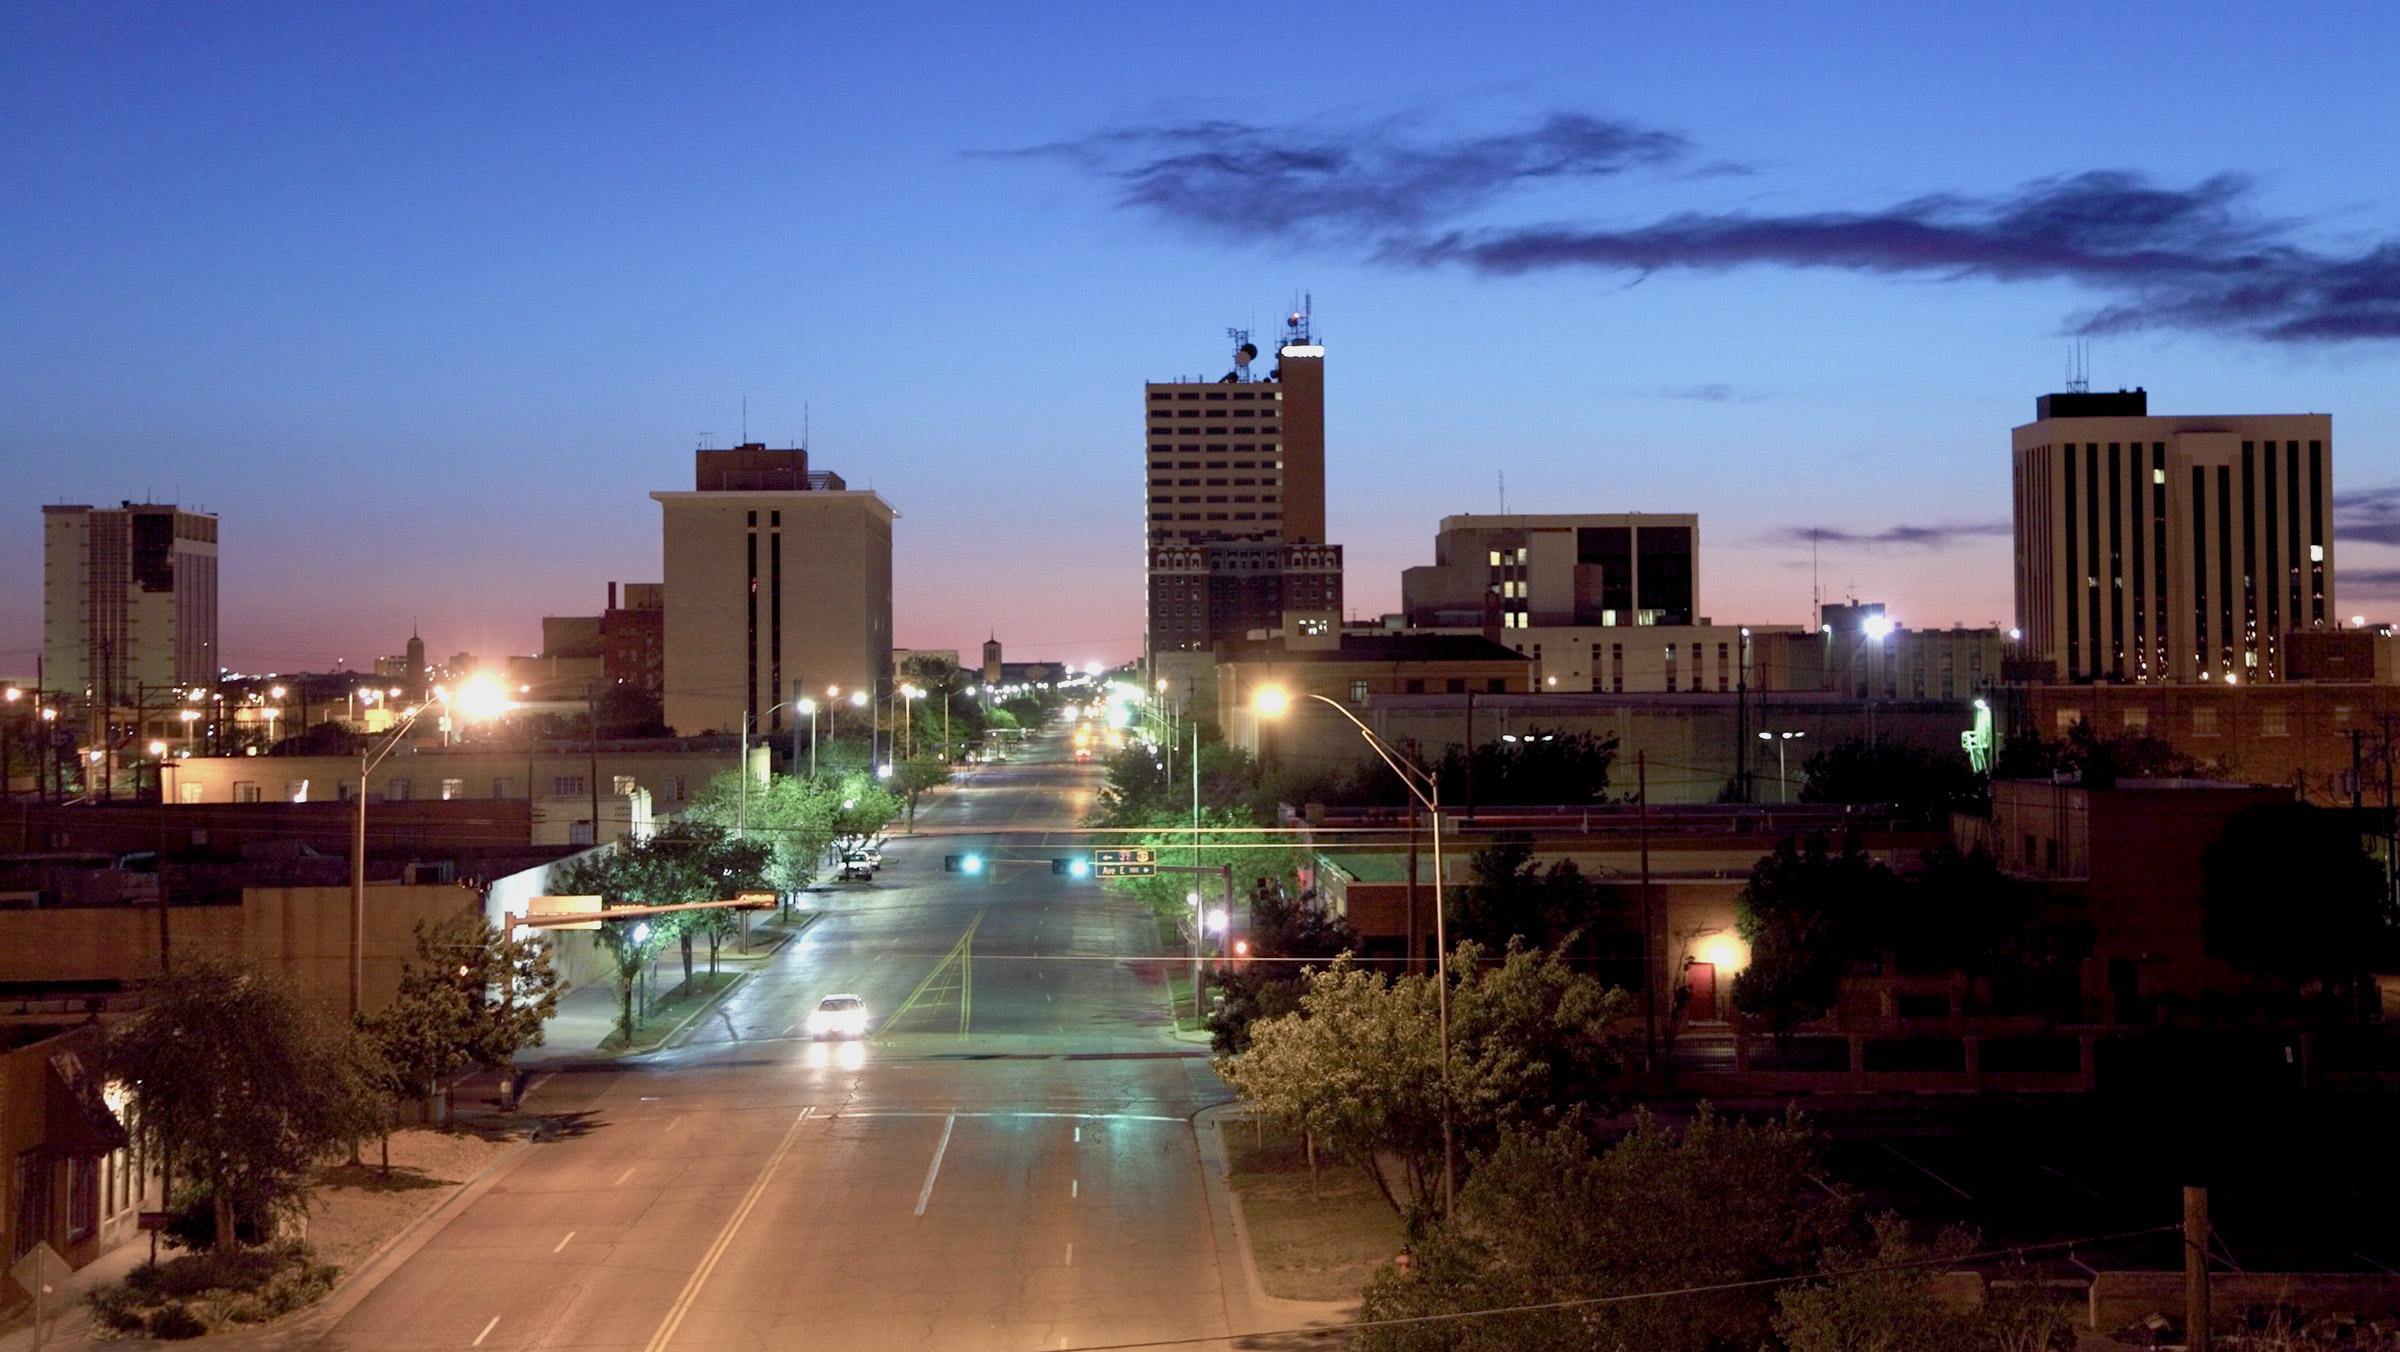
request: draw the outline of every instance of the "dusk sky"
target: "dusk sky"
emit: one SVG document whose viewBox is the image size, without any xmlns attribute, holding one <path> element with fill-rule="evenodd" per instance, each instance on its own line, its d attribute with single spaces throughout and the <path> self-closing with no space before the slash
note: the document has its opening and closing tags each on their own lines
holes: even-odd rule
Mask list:
<svg viewBox="0 0 2400 1352">
<path fill-rule="evenodd" d="M 2147 386 L 2154 413 L 2331 412 L 2335 421 L 2342 611 L 2391 619 L 2400 603 L 2400 5 L 2229 4 L 1332 6 L 78 5 L 32 2 L 0 13 L 0 676 L 31 675 L 40 642 L 40 504 L 155 498 L 222 514 L 222 660 L 244 671 L 365 664 L 419 626 L 434 654 L 535 652 L 541 615 L 596 612 L 606 583 L 659 577 L 659 489 L 689 489 L 694 445 L 752 440 L 786 445 L 808 424 L 814 460 L 897 507 L 898 642 L 968 648 L 996 630 L 1014 658 L 1127 659 L 1141 648 L 1141 382 L 1225 371 L 1228 325 L 1269 332 L 1306 291 L 1327 352 L 1328 508 L 1355 614 L 1385 612 L 1448 513 L 1512 510 L 1699 512 L 1703 611 L 1720 622 L 1806 622 L 1814 530 L 1824 593 L 1885 601 L 1912 627 L 2008 620 L 2008 440 L 2086 334 L 2093 387 Z"/>
</svg>

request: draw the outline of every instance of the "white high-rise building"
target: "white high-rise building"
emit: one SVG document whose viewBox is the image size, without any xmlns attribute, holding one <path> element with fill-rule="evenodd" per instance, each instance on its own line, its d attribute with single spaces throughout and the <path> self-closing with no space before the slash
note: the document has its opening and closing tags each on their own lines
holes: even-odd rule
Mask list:
<svg viewBox="0 0 2400 1352">
<path fill-rule="evenodd" d="M 44 687 L 98 708 L 139 705 L 146 690 L 213 685 L 219 675 L 217 589 L 218 517 L 171 505 L 127 502 L 115 509 L 62 505 L 44 507 L 45 597 Z"/>
<path fill-rule="evenodd" d="M 2169 683 L 2278 681 L 2287 675 L 2286 635 L 2336 627 L 2331 416 L 2325 415 L 2149 416 L 2144 391 L 2044 395 L 2037 402 L 2037 420 L 2013 429 L 2016 613 L 2021 657 L 2060 681 Z"/>
</svg>

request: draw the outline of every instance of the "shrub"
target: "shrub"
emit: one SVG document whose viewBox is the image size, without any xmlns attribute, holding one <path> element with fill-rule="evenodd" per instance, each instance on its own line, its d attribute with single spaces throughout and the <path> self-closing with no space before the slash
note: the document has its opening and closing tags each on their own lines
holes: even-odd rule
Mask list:
<svg viewBox="0 0 2400 1352">
<path fill-rule="evenodd" d="M 204 1336 L 208 1331 L 207 1326 L 181 1302 L 171 1301 L 153 1312 L 148 1318 L 148 1332 L 151 1337 L 164 1340 L 183 1340 Z"/>
</svg>

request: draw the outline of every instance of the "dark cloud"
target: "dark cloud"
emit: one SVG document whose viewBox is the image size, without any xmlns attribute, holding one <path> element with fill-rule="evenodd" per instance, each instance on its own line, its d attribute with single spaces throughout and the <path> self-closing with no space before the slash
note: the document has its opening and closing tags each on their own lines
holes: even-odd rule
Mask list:
<svg viewBox="0 0 2400 1352">
<path fill-rule="evenodd" d="M 2334 498 L 2336 540 L 2400 546 L 2400 485 L 2338 494 Z M 2351 575 L 2345 571 L 2341 576 L 2346 579 Z"/>
<path fill-rule="evenodd" d="M 2008 536 L 2014 527 L 2006 520 L 1922 525 L 1896 525 L 1880 531 L 1864 532 L 1832 527 L 1790 527 L 1775 532 L 1768 537 L 1770 543 L 1789 545 L 1815 544 L 1822 547 L 1929 551 L 1949 548 L 1977 537 Z"/>
<path fill-rule="evenodd" d="M 1150 211 L 1172 222 L 1241 237 L 1260 233 L 1380 241 L 1414 239 L 1427 229 L 1482 207 L 1513 186 L 1536 180 L 1593 178 L 1680 159 L 1688 147 L 1673 134 L 1579 114 L 1559 113 L 1521 131 L 1449 140 L 1423 138 L 1402 118 L 1354 127 L 1270 128 L 1229 121 L 1127 128 L 1011 154 L 1067 160 L 1120 184 L 1122 205 Z M 1712 175 L 1736 171 L 1714 163 L 1703 170 Z"/>
<path fill-rule="evenodd" d="M 2343 595 L 2350 598 L 2365 597 L 2384 599 L 2400 599 L 2400 569 L 2339 569 L 2337 573 L 2337 586 Z"/>
<path fill-rule="evenodd" d="M 2099 172 L 2040 182 L 2003 198 L 1926 197 L 1873 212 L 1777 215 L 1687 214 L 1621 231 L 1558 226 L 1458 231 L 1424 244 L 1417 258 L 1503 274 L 1577 267 L 1649 272 L 1667 269 L 1717 270 L 1760 265 L 1935 277 L 2070 281 L 2113 296 L 2073 325 L 2083 333 L 2169 328 L 2239 333 L 2275 341 L 2400 337 L 2400 244 L 2386 244 L 2346 257 L 2311 251 L 2291 242 L 2292 226 L 2253 215 L 2245 181 L 2225 175 L 2186 189 L 2158 187 L 2131 173 Z"/>
<path fill-rule="evenodd" d="M 1836 270 L 1943 280 L 2064 281 L 2097 293 L 2098 305 L 2071 321 L 2079 333 L 2161 328 L 2233 334 L 2278 342 L 2400 338 L 2400 237 L 2342 254 L 2306 246 L 2297 223 L 2260 215 L 2247 180 L 2226 174 L 2186 187 L 2160 186 L 2131 171 L 2092 172 L 2042 180 L 2001 196 L 1932 194 L 1865 211 L 1799 213 L 1693 212 L 1622 226 L 1570 222 L 1541 225 L 1461 224 L 1512 187 L 1534 180 L 1595 179 L 1685 161 L 1691 147 L 1669 132 L 1560 112 L 1522 131 L 1453 140 L 1420 139 L 1400 120 L 1357 126 L 1265 127 L 1224 121 L 1126 129 L 1020 153 L 1067 158 L 1121 185 L 1122 204 L 1233 239 L 1259 234 L 1354 243 L 1382 261 L 1460 267 L 1497 276 L 1573 268 L 1633 273 L 1761 266 Z M 1685 176 L 1707 176 L 1721 167 L 1705 164 Z"/>
<path fill-rule="evenodd" d="M 1646 392 L 1652 397 L 1718 403 L 1740 403 L 1757 402 L 1769 398 L 1765 393 L 1743 390 L 1727 383 L 1717 382 L 1696 385 L 1664 386 Z"/>
</svg>

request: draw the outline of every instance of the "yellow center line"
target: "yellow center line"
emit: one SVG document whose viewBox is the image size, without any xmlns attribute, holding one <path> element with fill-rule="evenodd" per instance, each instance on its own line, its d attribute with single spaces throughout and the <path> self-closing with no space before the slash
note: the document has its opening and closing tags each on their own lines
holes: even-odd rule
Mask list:
<svg viewBox="0 0 2400 1352">
<path fill-rule="evenodd" d="M 645 1352 L 662 1352 L 673 1337 L 715 1267 L 730 1246 L 747 1216 L 759 1201 L 780 1164 L 793 1145 L 802 1126 L 814 1114 L 812 1105 L 802 1109 L 711 1246 L 646 1346 Z"/>
</svg>

